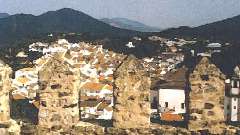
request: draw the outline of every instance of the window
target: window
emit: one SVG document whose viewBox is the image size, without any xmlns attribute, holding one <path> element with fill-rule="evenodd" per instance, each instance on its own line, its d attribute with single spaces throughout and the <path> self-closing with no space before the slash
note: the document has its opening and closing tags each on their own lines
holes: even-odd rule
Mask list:
<svg viewBox="0 0 240 135">
<path fill-rule="evenodd" d="M 237 81 L 234 81 L 234 86 L 232 87 L 237 88 Z"/>
<path fill-rule="evenodd" d="M 234 109 L 236 109 L 236 106 L 234 106 Z"/>
<path fill-rule="evenodd" d="M 184 109 L 185 108 L 185 104 L 183 103 L 181 103 L 181 109 Z"/>
<path fill-rule="evenodd" d="M 165 106 L 167 109 L 168 105 L 168 102 L 165 102 Z"/>
<path fill-rule="evenodd" d="M 235 101 L 238 99 L 234 98 L 234 102 Z"/>
</svg>

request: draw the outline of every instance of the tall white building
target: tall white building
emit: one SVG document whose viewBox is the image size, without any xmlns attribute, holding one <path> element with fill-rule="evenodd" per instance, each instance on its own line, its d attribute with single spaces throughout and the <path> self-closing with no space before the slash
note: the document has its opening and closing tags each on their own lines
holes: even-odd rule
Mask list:
<svg viewBox="0 0 240 135">
<path fill-rule="evenodd" d="M 225 120 L 228 122 L 232 122 L 236 123 L 240 122 L 240 71 L 238 66 L 234 69 L 235 73 L 235 77 L 232 77 L 232 78 L 225 81 L 226 84 L 225 89 L 224 108 L 224 110 Z"/>
<path fill-rule="evenodd" d="M 229 122 L 240 122 L 240 79 L 238 78 L 233 78 L 226 80 L 225 98 L 224 101 L 224 108 L 225 120 Z"/>
</svg>

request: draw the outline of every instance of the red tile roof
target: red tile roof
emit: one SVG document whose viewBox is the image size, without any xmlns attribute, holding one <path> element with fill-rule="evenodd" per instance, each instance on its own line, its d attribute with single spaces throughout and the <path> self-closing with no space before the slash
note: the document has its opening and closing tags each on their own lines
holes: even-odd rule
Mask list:
<svg viewBox="0 0 240 135">
<path fill-rule="evenodd" d="M 98 91 L 102 90 L 102 88 L 106 85 L 101 83 L 88 82 L 84 84 L 81 88 L 81 89 L 88 90 Z"/>
<path fill-rule="evenodd" d="M 161 116 L 161 120 L 166 121 L 183 121 L 183 117 L 181 115 L 177 114 L 166 113 L 162 113 Z"/>
</svg>

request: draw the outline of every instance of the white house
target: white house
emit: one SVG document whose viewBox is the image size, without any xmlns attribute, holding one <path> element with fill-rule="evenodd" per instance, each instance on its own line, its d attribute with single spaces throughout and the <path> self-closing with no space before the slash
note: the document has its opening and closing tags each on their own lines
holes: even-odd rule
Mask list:
<svg viewBox="0 0 240 135">
<path fill-rule="evenodd" d="M 66 52 L 67 50 L 68 49 L 60 46 L 54 47 L 55 46 L 51 46 L 48 48 L 43 48 L 43 52 L 44 56 L 46 54 L 56 53 L 61 52 Z"/>
<path fill-rule="evenodd" d="M 160 119 L 164 121 L 184 121 L 185 118 L 184 117 L 186 113 L 186 103 L 187 103 L 185 98 L 186 96 L 186 75 L 187 69 L 183 67 L 184 68 L 180 68 L 173 72 L 170 71 L 166 73 L 163 77 L 163 80 L 159 80 L 154 87 L 154 89 L 157 89 L 158 91 L 158 106 L 157 108 L 160 115 Z"/>
<path fill-rule="evenodd" d="M 41 52 L 42 53 L 44 48 L 47 48 L 49 45 L 45 43 L 37 42 L 35 43 L 34 43 L 30 45 L 29 46 L 29 51 L 37 52 Z"/>
<path fill-rule="evenodd" d="M 87 64 L 85 65 L 81 68 L 80 69 L 81 73 L 85 75 L 93 78 L 97 78 L 98 76 L 97 69 L 93 68 L 90 64 Z"/>
<path fill-rule="evenodd" d="M 25 58 L 29 56 L 27 55 L 26 55 L 24 51 L 20 51 L 22 52 L 17 53 L 16 57 L 23 58 Z"/>
<path fill-rule="evenodd" d="M 135 47 L 132 42 L 128 42 L 130 43 L 126 44 L 127 47 L 131 48 L 135 48 Z"/>
<path fill-rule="evenodd" d="M 207 47 L 210 51 L 212 53 L 220 53 L 222 50 L 222 44 L 218 43 L 211 43 L 207 45 Z"/>
<path fill-rule="evenodd" d="M 162 112 L 171 111 L 173 115 L 174 114 L 182 114 L 186 113 L 185 100 L 185 91 L 180 89 L 159 89 L 159 102 L 160 112 Z"/>
<path fill-rule="evenodd" d="M 221 48 L 223 46 L 219 43 L 211 43 L 206 46 L 209 48 Z"/>
</svg>

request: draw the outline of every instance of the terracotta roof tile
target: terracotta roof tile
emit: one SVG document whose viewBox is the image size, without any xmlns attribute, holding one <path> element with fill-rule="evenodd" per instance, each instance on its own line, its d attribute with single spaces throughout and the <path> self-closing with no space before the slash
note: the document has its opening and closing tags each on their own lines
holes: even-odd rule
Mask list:
<svg viewBox="0 0 240 135">
<path fill-rule="evenodd" d="M 181 115 L 177 114 L 166 113 L 162 113 L 161 116 L 161 120 L 168 121 L 183 121 L 183 117 Z"/>
<path fill-rule="evenodd" d="M 102 90 L 102 88 L 106 85 L 101 83 L 88 82 L 84 84 L 81 88 L 82 89 L 89 90 L 98 91 Z"/>
<path fill-rule="evenodd" d="M 17 81 L 23 84 L 25 84 L 31 80 L 24 76 L 21 77 L 19 77 L 18 76 Z"/>
</svg>

